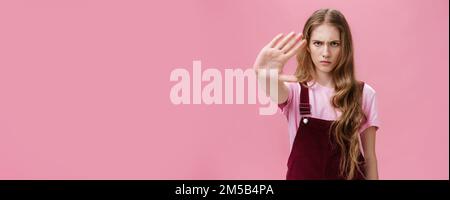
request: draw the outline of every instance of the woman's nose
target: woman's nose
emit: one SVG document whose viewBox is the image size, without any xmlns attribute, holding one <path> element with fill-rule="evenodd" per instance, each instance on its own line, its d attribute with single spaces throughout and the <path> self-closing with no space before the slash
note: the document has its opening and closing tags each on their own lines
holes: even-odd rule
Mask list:
<svg viewBox="0 0 450 200">
<path fill-rule="evenodd" d="M 322 56 L 325 58 L 329 57 L 330 54 L 329 49 L 327 45 L 325 45 L 323 49 Z"/>
</svg>

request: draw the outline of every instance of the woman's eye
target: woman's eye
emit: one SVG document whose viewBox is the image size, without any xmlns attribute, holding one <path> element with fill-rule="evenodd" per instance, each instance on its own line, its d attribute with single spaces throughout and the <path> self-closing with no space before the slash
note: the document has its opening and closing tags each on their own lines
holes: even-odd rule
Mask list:
<svg viewBox="0 0 450 200">
<path fill-rule="evenodd" d="M 321 42 L 315 42 L 313 43 L 316 47 L 317 46 L 321 45 Z"/>
<path fill-rule="evenodd" d="M 338 44 L 340 43 L 333 42 L 332 41 L 331 46 L 335 47 L 340 45 Z"/>
</svg>

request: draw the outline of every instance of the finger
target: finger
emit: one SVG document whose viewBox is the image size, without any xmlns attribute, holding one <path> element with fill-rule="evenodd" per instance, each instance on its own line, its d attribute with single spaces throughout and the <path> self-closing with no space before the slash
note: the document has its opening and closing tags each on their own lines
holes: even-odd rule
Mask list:
<svg viewBox="0 0 450 200">
<path fill-rule="evenodd" d="M 290 41 L 295 34 L 296 33 L 292 32 L 290 33 L 285 37 L 277 44 L 276 44 L 274 48 L 279 49 L 281 50 L 286 44 L 286 43 Z"/>
<path fill-rule="evenodd" d="M 281 33 L 277 35 L 272 39 L 272 40 L 267 46 L 271 48 L 273 48 L 280 39 L 282 38 L 283 34 Z"/>
<path fill-rule="evenodd" d="M 300 34 L 296 36 L 295 39 L 291 39 L 282 49 L 283 52 L 285 53 L 289 52 L 289 51 L 296 43 L 300 42 L 303 35 L 304 34 Z"/>
<path fill-rule="evenodd" d="M 291 49 L 286 53 L 287 57 L 291 57 L 297 53 L 299 52 L 299 50 L 305 46 L 307 42 L 304 38 L 303 40 L 302 40 L 299 42 Z"/>
<path fill-rule="evenodd" d="M 294 75 L 286 75 L 280 74 L 278 78 L 280 81 L 289 82 L 298 82 L 298 78 Z"/>
</svg>

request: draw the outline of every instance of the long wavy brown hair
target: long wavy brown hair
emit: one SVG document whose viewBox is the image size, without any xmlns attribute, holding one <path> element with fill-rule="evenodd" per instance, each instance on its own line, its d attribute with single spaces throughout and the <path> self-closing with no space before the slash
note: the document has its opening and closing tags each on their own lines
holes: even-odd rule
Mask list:
<svg viewBox="0 0 450 200">
<path fill-rule="evenodd" d="M 359 128 L 367 119 L 362 109 L 362 87 L 360 87 L 360 82 L 356 80 L 354 70 L 354 62 L 352 38 L 349 26 L 343 14 L 337 10 L 331 9 L 321 9 L 314 12 L 304 25 L 303 36 L 309 46 L 311 34 L 315 27 L 325 23 L 335 26 L 340 31 L 341 49 L 336 67 L 333 69 L 332 74 L 336 92 L 330 103 L 342 113 L 338 120 L 334 121 L 330 130 L 330 137 L 332 134 L 340 151 L 340 175 L 347 179 L 353 179 L 358 171 L 362 174 L 359 166 L 361 161 L 357 159 L 361 155 L 359 135 Z M 297 55 L 298 66 L 295 74 L 301 83 L 315 80 L 315 68 L 309 51 L 304 47 Z"/>
</svg>

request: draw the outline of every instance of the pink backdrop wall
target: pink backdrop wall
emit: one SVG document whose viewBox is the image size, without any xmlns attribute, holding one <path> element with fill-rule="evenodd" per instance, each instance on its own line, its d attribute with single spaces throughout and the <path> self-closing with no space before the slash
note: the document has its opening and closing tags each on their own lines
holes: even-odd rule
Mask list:
<svg viewBox="0 0 450 200">
<path fill-rule="evenodd" d="M 357 71 L 360 78 L 373 86 L 377 90 L 382 126 L 377 135 L 377 150 L 380 179 L 449 179 L 449 172 L 449 55 L 449 2 L 445 0 L 300 1 L 296 0 L 282 1 L 211 1 L 203 0 L 175 1 L 49 0 L 0 1 L 0 179 L 284 179 L 289 151 L 286 119 L 280 113 L 270 116 L 258 115 L 259 105 L 173 105 L 169 98 L 170 89 L 175 83 L 169 81 L 171 70 L 182 67 L 192 71 L 192 60 L 202 60 L 202 68 L 249 68 L 260 48 L 278 32 L 301 31 L 305 21 L 314 10 L 324 7 L 332 7 L 342 11 L 350 23 L 355 43 Z M 294 62 L 290 62 L 289 70 L 293 71 Z"/>
</svg>

